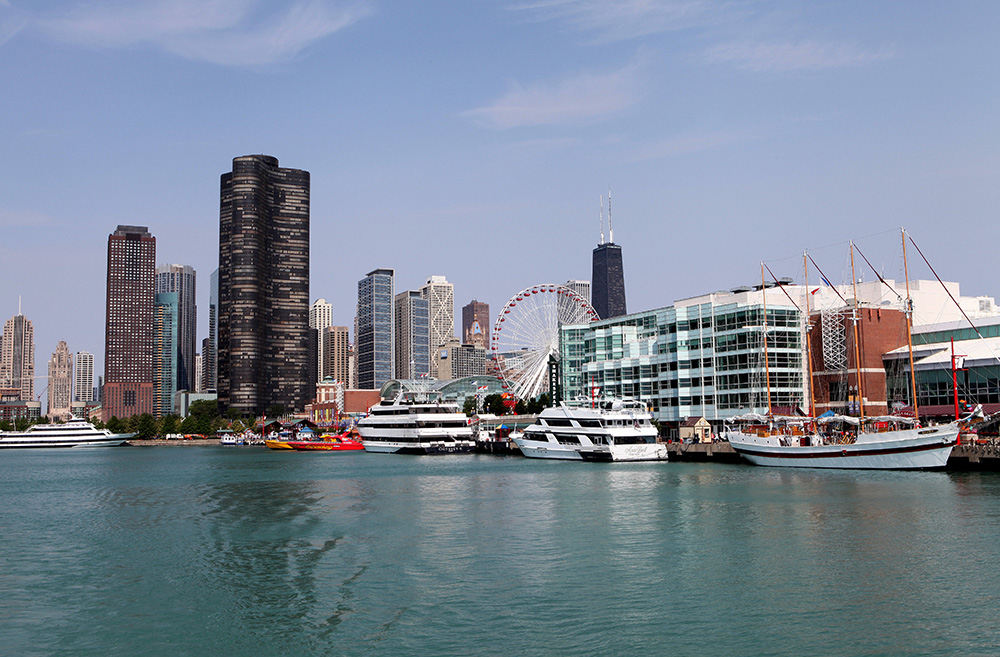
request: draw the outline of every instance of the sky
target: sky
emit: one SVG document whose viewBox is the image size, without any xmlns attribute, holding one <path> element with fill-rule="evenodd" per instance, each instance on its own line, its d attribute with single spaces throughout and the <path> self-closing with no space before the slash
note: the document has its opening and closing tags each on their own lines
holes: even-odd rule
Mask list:
<svg viewBox="0 0 1000 657">
<path fill-rule="evenodd" d="M 904 226 L 943 278 L 961 282 L 963 294 L 1000 296 L 996 265 L 1000 174 L 1000 3 L 990 0 L 948 2 L 672 0 L 286 0 L 0 0 L 0 319 L 22 312 L 35 326 L 36 373 L 43 376 L 58 341 L 95 354 L 95 375 L 103 371 L 107 237 L 119 224 L 146 225 L 157 239 L 157 263 L 191 264 L 198 272 L 199 340 L 207 334 L 208 279 L 218 262 L 219 178 L 239 155 L 264 153 L 311 174 L 311 296 L 334 304 L 334 324 L 353 326 L 358 280 L 377 267 L 395 268 L 397 291 L 419 288 L 430 275 L 444 275 L 455 287 L 456 317 L 472 298 L 489 303 L 494 313 L 523 287 L 591 277 L 591 251 L 600 239 L 600 198 L 612 192 L 615 241 L 622 247 L 629 311 L 666 307 L 676 300 L 759 281 L 762 259 L 780 277 L 802 278 L 802 252 L 807 250 L 830 277 L 850 280 L 848 241 L 853 240 L 883 273 L 901 278 L 899 229 Z M 931 276 L 913 266 L 911 277 Z"/>
</svg>

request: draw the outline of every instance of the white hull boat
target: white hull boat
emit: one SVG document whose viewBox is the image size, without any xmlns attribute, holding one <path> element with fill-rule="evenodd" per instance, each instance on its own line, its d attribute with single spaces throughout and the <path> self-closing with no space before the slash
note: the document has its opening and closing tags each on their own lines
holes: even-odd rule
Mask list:
<svg viewBox="0 0 1000 657">
<path fill-rule="evenodd" d="M 134 434 L 113 434 L 106 429 L 98 430 L 90 423 L 81 419 L 75 418 L 64 424 L 41 424 L 33 425 L 23 432 L 8 432 L 0 431 L 0 448 L 30 448 L 118 446 L 126 443 Z"/>
</svg>

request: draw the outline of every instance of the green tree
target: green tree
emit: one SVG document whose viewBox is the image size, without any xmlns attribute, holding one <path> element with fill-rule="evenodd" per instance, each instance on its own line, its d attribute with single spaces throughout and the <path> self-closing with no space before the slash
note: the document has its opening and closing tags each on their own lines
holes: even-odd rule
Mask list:
<svg viewBox="0 0 1000 657">
<path fill-rule="evenodd" d="M 192 414 L 185 418 L 180 424 L 181 433 L 186 434 L 194 434 L 199 433 L 199 429 L 200 423 L 198 417 Z"/>
<path fill-rule="evenodd" d="M 139 439 L 150 439 L 156 435 L 156 420 L 150 413 L 143 413 L 136 418 L 135 425 L 135 437 Z"/>
<path fill-rule="evenodd" d="M 115 416 L 114 416 L 107 421 L 106 427 L 112 434 L 127 433 L 127 426 L 122 420 Z"/>
<path fill-rule="evenodd" d="M 174 434 L 178 432 L 178 427 L 180 420 L 178 416 L 174 415 L 168 415 L 161 419 L 160 435 L 165 437 L 170 434 Z"/>
<path fill-rule="evenodd" d="M 18 431 L 25 431 L 30 425 L 31 427 L 32 421 L 28 418 L 22 418 L 24 417 L 15 419 L 15 429 Z"/>
<path fill-rule="evenodd" d="M 506 408 L 503 402 L 503 397 L 499 394 L 495 393 L 486 396 L 483 401 L 483 405 L 484 409 L 487 413 L 499 416 L 505 414 Z"/>
<path fill-rule="evenodd" d="M 476 400 L 475 396 L 466 396 L 463 406 L 463 411 L 467 416 L 471 416 L 475 414 L 476 410 Z"/>
<path fill-rule="evenodd" d="M 527 405 L 522 399 L 518 399 L 515 405 L 514 409 L 514 413 L 518 415 L 522 415 L 527 413 Z"/>
<path fill-rule="evenodd" d="M 8 420 L 0 420 L 0 431 L 10 431 L 14 430 L 14 425 Z"/>
</svg>

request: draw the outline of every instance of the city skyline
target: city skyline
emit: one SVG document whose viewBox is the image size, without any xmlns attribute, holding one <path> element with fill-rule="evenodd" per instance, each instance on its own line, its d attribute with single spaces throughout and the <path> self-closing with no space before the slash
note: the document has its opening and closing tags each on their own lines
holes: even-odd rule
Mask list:
<svg viewBox="0 0 1000 657">
<path fill-rule="evenodd" d="M 684 13 L 672 2 L 470 3 L 445 9 L 362 0 L 349 6 L 320 1 L 276 10 L 232 0 L 226 19 L 214 12 L 192 12 L 189 0 L 151 1 L 113 12 L 111 2 L 53 2 L 38 11 L 12 0 L 0 4 L 0 72 L 8 92 L 1 134 L 9 155 L 0 166 L 6 185 L 0 208 L 0 273 L 14 283 L 0 291 L 2 317 L 16 313 L 18 295 L 34 324 L 40 357 L 61 339 L 103 363 L 104 237 L 117 225 L 145 224 L 158 239 L 157 263 L 183 263 L 207 274 L 217 268 L 218 173 L 243 153 L 267 153 L 312 173 L 313 249 L 335 255 L 312 260 L 310 300 L 328 298 L 344 325 L 352 325 L 358 278 L 380 265 L 394 268 L 398 289 L 417 289 L 430 274 L 446 275 L 460 306 L 475 298 L 498 308 L 518 290 L 537 283 L 590 278 L 590 253 L 599 240 L 598 198 L 610 186 L 615 190 L 615 240 L 627 251 L 628 309 L 638 312 L 703 292 L 754 283 L 758 260 L 768 260 L 779 276 L 799 276 L 798 256 L 807 248 L 841 280 L 849 238 L 899 279 L 895 230 L 906 225 L 945 279 L 961 281 L 968 293 L 997 294 L 996 280 L 981 265 L 989 260 L 997 195 L 995 155 L 999 143 L 991 84 L 1000 8 L 988 2 L 907 6 L 873 3 L 700 3 Z M 208 275 L 198 280 L 198 341 L 207 336 Z M 269 88 L 269 102 L 232 108 L 250 86 Z M 46 271 L 37 269 L 40 252 L 48 254 Z"/>
</svg>

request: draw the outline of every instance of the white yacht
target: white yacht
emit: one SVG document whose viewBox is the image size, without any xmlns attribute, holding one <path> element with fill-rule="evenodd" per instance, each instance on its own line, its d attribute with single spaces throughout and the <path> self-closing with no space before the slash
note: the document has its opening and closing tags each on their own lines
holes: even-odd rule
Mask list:
<svg viewBox="0 0 1000 657">
<path fill-rule="evenodd" d="M 537 422 L 512 438 L 525 457 L 572 460 L 629 461 L 664 460 L 668 458 L 666 445 L 657 442 L 657 429 L 651 422 L 652 416 L 643 403 L 635 400 L 613 399 L 588 400 L 569 403 L 563 402 L 557 407 L 545 409 L 540 415 Z"/>
<path fill-rule="evenodd" d="M 63 424 L 39 424 L 33 425 L 23 432 L 0 431 L 0 448 L 29 448 L 115 446 L 125 444 L 134 434 L 113 434 L 106 429 L 98 430 L 88 421 L 78 418 L 74 418 Z"/>
<path fill-rule="evenodd" d="M 475 435 L 467 417 L 454 402 L 443 402 L 439 391 L 408 391 L 400 393 L 393 401 L 385 400 L 369 409 L 369 415 L 358 422 L 357 428 L 366 451 L 416 455 L 471 453 L 475 448 Z"/>
</svg>

